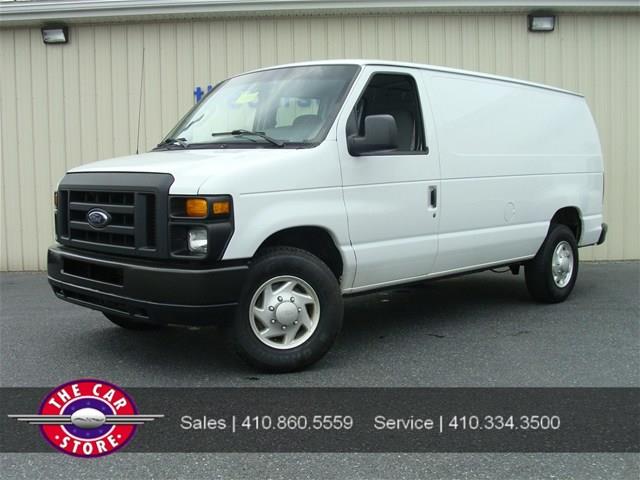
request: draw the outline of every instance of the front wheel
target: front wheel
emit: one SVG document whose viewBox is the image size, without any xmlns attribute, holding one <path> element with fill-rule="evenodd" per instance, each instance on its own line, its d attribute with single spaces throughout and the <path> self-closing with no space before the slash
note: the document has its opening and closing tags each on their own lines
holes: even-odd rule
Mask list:
<svg viewBox="0 0 640 480">
<path fill-rule="evenodd" d="M 319 360 L 329 349 L 340 331 L 343 315 L 343 302 L 337 279 L 328 267 L 314 255 L 299 249 L 288 247 L 279 247 L 267 251 L 256 259 L 251 267 L 241 296 L 232 331 L 236 349 L 242 358 L 254 366 L 264 371 L 283 372 L 299 370 Z"/>
<path fill-rule="evenodd" d="M 572 231 L 565 225 L 555 224 L 551 227 L 546 239 L 536 256 L 525 265 L 525 278 L 527 287 L 530 294 L 535 300 L 546 303 L 556 303 L 564 301 L 572 291 L 578 275 L 578 251 L 576 239 Z"/>
</svg>

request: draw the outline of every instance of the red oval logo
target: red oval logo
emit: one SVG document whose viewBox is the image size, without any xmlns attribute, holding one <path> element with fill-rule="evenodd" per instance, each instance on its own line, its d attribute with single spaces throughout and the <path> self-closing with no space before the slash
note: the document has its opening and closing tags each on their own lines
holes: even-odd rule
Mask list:
<svg viewBox="0 0 640 480">
<path fill-rule="evenodd" d="M 40 406 L 39 413 L 47 424 L 40 424 L 41 434 L 55 449 L 73 456 L 87 458 L 103 456 L 113 453 L 126 445 L 135 433 L 136 429 L 131 416 L 137 415 L 137 409 L 132 399 L 123 389 L 106 381 L 91 379 L 82 379 L 66 383 L 49 392 Z"/>
</svg>

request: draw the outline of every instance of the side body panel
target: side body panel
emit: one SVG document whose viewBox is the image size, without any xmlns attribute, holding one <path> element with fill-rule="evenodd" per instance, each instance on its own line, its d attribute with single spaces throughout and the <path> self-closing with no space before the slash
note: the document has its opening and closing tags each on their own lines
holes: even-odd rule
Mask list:
<svg viewBox="0 0 640 480">
<path fill-rule="evenodd" d="M 432 275 L 445 274 L 534 256 L 545 238 L 551 218 L 562 207 L 577 207 L 584 222 L 581 246 L 597 242 L 602 220 L 602 160 L 598 136 L 591 115 L 583 97 L 514 83 L 441 72 L 423 71 L 424 80 L 431 99 L 439 142 L 442 174 L 439 237 L 439 252 Z"/>
</svg>

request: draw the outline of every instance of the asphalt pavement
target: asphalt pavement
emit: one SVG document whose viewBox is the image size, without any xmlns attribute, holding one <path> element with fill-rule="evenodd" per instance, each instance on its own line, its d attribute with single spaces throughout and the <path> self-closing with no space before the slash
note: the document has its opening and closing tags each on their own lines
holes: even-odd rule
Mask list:
<svg viewBox="0 0 640 480">
<path fill-rule="evenodd" d="M 50 290 L 43 273 L 6 273 L 0 275 L 0 385 L 4 387 L 25 386 L 54 386 L 78 377 L 97 377 L 125 387 L 166 386 L 253 386 L 342 387 L 346 386 L 501 387 L 639 387 L 640 357 L 640 263 L 636 262 L 581 263 L 578 282 L 571 298 L 559 305 L 540 305 L 529 300 L 522 275 L 487 272 L 350 298 L 346 301 L 345 324 L 336 345 L 322 361 L 306 371 L 282 375 L 267 375 L 255 372 L 236 358 L 220 329 L 169 329 L 153 332 L 129 332 L 111 325 L 101 314 L 57 300 Z M 639 478 L 640 460 L 637 454 L 150 454 L 128 454 L 123 452 L 95 461 L 81 461 L 58 454 L 6 454 L 2 456 L 2 478 L 31 478 L 35 476 L 99 478 L 265 478 Z"/>
</svg>

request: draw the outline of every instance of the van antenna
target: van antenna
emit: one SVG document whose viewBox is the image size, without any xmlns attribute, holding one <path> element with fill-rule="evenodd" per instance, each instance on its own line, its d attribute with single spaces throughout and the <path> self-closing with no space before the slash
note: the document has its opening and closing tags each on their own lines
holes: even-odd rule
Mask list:
<svg viewBox="0 0 640 480">
<path fill-rule="evenodd" d="M 137 128 L 136 149 L 136 155 L 140 154 L 139 153 L 140 128 L 141 124 L 141 119 L 142 99 L 143 93 L 144 71 L 145 51 L 145 47 L 143 46 L 142 54 L 141 71 L 141 76 L 139 98 L 139 107 Z"/>
</svg>

